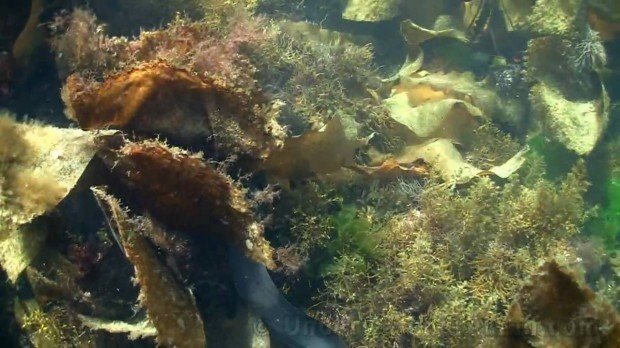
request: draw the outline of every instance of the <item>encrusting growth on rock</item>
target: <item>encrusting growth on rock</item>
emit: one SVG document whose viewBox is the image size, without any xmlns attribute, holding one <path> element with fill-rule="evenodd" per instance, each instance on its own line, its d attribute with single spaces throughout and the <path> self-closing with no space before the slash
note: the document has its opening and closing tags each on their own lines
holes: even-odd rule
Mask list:
<svg viewBox="0 0 620 348">
<path fill-rule="evenodd" d="M 579 282 L 575 275 L 563 268 L 555 260 L 544 264 L 537 274 L 533 275 L 529 283 L 524 286 L 517 299 L 508 312 L 504 334 L 503 347 L 532 347 L 536 346 L 555 347 L 561 346 L 572 347 L 616 347 L 620 345 L 620 317 L 613 306 L 597 297 L 593 291 Z"/>
<path fill-rule="evenodd" d="M 263 112 L 265 100 L 260 94 L 254 93 L 249 95 L 221 85 L 214 80 L 206 77 L 201 78 L 187 70 L 175 67 L 163 61 L 152 61 L 109 77 L 102 83 L 87 80 L 78 74 L 74 74 L 68 77 L 62 93 L 66 108 L 66 113 L 84 129 L 98 129 L 110 127 L 133 131 L 140 134 L 160 134 L 175 140 L 185 142 L 205 139 L 212 136 L 223 140 L 217 145 L 225 148 L 232 147 L 243 153 L 247 153 L 257 157 L 264 157 L 276 144 L 276 138 L 280 132 L 276 123 L 269 119 Z"/>
<path fill-rule="evenodd" d="M 141 142 L 124 141 L 118 148 L 103 150 L 103 159 L 118 176 L 133 189 L 144 208 L 158 221 L 168 228 L 187 231 L 201 231 L 216 234 L 231 242 L 242 250 L 253 260 L 264 264 L 269 268 L 274 268 L 273 250 L 263 236 L 263 225 L 257 223 L 243 192 L 232 180 L 214 169 L 198 155 L 193 155 L 183 150 L 167 146 L 159 142 L 150 140 Z"/>
<path fill-rule="evenodd" d="M 138 67 L 118 74 L 107 79 L 100 85 L 93 84 L 89 86 L 81 76 L 74 74 L 68 77 L 64 93 L 68 116 L 78 122 L 83 129 L 96 129 L 108 126 L 117 127 L 125 127 L 132 121 L 141 125 L 155 117 L 162 117 L 162 113 L 167 116 L 165 111 L 160 109 L 159 115 L 151 115 L 148 111 L 154 111 L 154 107 L 167 106 L 162 101 L 168 102 L 170 97 L 178 98 L 184 96 L 193 108 L 204 108 L 203 104 L 199 102 L 202 95 L 214 87 L 209 86 L 197 77 L 184 70 L 175 68 L 162 62 L 156 62 Z"/>
</svg>

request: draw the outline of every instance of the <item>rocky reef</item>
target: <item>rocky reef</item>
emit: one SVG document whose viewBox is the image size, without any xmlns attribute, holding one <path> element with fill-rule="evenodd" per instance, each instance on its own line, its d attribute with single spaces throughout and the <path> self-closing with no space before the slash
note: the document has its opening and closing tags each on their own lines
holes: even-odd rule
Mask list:
<svg viewBox="0 0 620 348">
<path fill-rule="evenodd" d="M 290 2 L 278 0 L 216 1 L 190 0 L 121 1 L 33 0 L 28 5 L 7 4 L 7 37 L 0 40 L 0 245 L 1 286 L 0 337 L 18 345 L 35 346 L 324 347 L 534 347 L 545 346 L 614 347 L 620 345 L 620 205 L 619 108 L 619 9 L 612 0 L 392 1 L 363 0 Z"/>
</svg>

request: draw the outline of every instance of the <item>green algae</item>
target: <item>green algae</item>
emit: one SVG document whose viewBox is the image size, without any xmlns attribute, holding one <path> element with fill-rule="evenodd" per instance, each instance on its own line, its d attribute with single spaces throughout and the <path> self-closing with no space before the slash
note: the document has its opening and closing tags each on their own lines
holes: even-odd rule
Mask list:
<svg viewBox="0 0 620 348">
<path fill-rule="evenodd" d="M 614 176 L 607 181 L 605 185 L 606 202 L 599 209 L 596 217 L 589 222 L 586 227 L 586 232 L 595 238 L 600 238 L 606 250 L 614 254 L 620 250 L 620 177 Z"/>
<path fill-rule="evenodd" d="M 332 233 L 331 237 L 322 248 L 321 252 L 316 255 L 311 261 L 309 268 L 309 273 L 319 277 L 323 277 L 328 276 L 333 273 L 335 268 L 342 267 L 345 261 L 342 257 L 355 255 L 356 259 L 369 261 L 381 259 L 381 251 L 377 248 L 378 234 L 378 229 L 366 218 L 359 216 L 360 212 L 354 205 L 343 205 L 341 210 L 328 218 Z"/>
<path fill-rule="evenodd" d="M 268 230 L 270 242 L 279 247 L 277 263 L 283 267 L 270 274 L 293 305 L 308 311 L 356 346 L 511 346 L 495 338 L 517 332 L 523 346 L 551 346 L 555 339 L 571 345 L 573 337 L 520 330 L 543 322 L 534 317 L 538 308 L 526 308 L 529 291 L 521 286 L 540 279 L 542 262 L 556 262 L 563 279 L 584 274 L 595 292 L 619 282 L 607 273 L 600 286 L 603 270 L 620 247 L 620 176 L 614 172 L 617 150 L 609 148 L 609 133 L 614 131 L 614 116 L 607 127 L 607 89 L 612 102 L 618 100 L 610 80 L 600 89 L 600 68 L 611 69 L 617 55 L 587 26 L 585 4 L 612 6 L 610 1 L 555 0 L 449 1 L 426 2 L 418 0 L 407 3 L 425 23 L 405 10 L 398 13 L 399 19 L 378 24 L 342 20 L 342 2 L 262 0 L 216 1 L 176 0 L 148 11 L 111 11 L 106 18 L 104 9 L 94 9 L 112 33 L 136 33 L 140 26 L 152 31 L 142 33 L 145 42 L 161 47 L 160 58 L 183 70 L 233 86 L 242 95 L 258 95 L 256 118 L 268 113 L 283 127 L 282 142 L 305 137 L 340 118 L 347 140 L 369 139 L 369 143 L 346 153 L 328 174 L 312 168 L 305 175 L 290 175 L 276 181 L 280 188 L 271 189 L 275 176 L 239 151 L 247 139 L 216 123 L 213 136 L 239 146 L 192 144 L 208 162 L 226 159 L 218 168 L 243 182 L 243 194 L 253 202 L 247 207 Z M 387 37 L 397 37 L 400 19 L 432 29 L 432 39 L 421 44 L 410 34 L 410 71 L 431 87 L 410 91 L 424 105 L 423 91 L 444 101 L 448 96 L 479 107 L 489 119 L 479 127 L 462 127 L 468 134 L 451 144 L 467 163 L 482 169 L 502 163 L 524 146 L 530 146 L 524 165 L 510 177 L 483 176 L 448 186 L 436 172 L 438 164 L 426 158 L 427 177 L 395 177 L 393 172 L 364 176 L 349 169 L 377 167 L 413 144 L 395 131 L 384 102 L 394 93 L 394 81 L 381 80 L 403 60 L 406 49 L 385 52 Z M 229 287 L 231 271 L 218 243 L 184 235 L 185 231 L 167 231 L 182 239 L 181 245 L 158 246 L 157 253 L 198 299 L 198 312 L 210 319 L 206 326 L 234 337 L 238 331 L 219 322 L 225 316 L 206 309 L 201 302 L 228 308 L 228 298 L 239 298 Z M 128 272 L 112 277 L 124 259 L 115 254 L 113 267 L 89 269 L 89 257 L 95 259 L 85 245 L 62 246 L 57 251 L 84 269 L 84 274 L 61 276 L 76 287 L 57 286 L 74 295 L 90 290 L 81 283 L 109 281 L 111 287 L 130 286 Z M 49 296 L 56 308 L 66 307 L 70 315 L 84 313 L 83 306 L 96 322 L 127 318 L 107 297 L 95 292 L 78 307 L 56 295 Z M 93 59 L 75 71 L 100 72 L 96 79 L 105 80 L 111 72 L 133 65 L 116 52 L 133 53 L 138 40 L 129 38 L 109 39 L 107 47 L 116 63 Z M 456 30 L 468 25 L 460 10 L 468 6 L 476 10 L 465 41 L 443 36 L 431 6 Z M 82 45 L 101 35 L 105 24 L 91 23 L 81 40 L 76 40 L 76 30 L 66 37 L 66 48 L 89 48 L 99 55 L 109 51 Z M 325 165 L 324 156 L 343 151 L 335 140 L 317 152 L 300 146 L 291 153 L 291 159 L 310 155 Z M 193 57 L 183 52 L 189 47 L 201 52 L 215 68 L 196 70 Z M 36 333 L 43 318 L 55 314 L 46 309 L 35 313 L 24 329 Z M 130 9 L 161 3 L 161 0 L 133 0 L 121 5 L 93 3 Z M 115 302 L 132 305 L 135 297 L 117 289 Z M 597 311 L 559 320 L 573 323 L 595 318 Z M 126 188 L 117 187 L 115 194 L 139 208 Z M 71 231 L 64 233 L 86 244 L 88 234 Z M 608 290 L 606 297 L 619 304 L 620 293 Z M 466 72 L 466 86 L 449 76 Z M 57 52 L 58 56 L 74 64 L 77 56 Z M 112 336 L 110 327 L 99 330 L 98 337 Z M 292 169 L 288 162 L 277 161 L 278 170 Z M 542 301 L 546 285 L 533 291 Z M 404 1 L 373 2 L 387 7 Z M 292 23 L 303 35 L 296 35 L 286 23 Z M 194 2 L 205 4 L 205 9 L 193 9 Z M 147 211 L 156 222 L 162 215 Z M 169 186 L 170 178 L 164 178 L 162 187 Z M 591 339 L 605 337 L 594 331 Z M 49 235 L 58 239 L 55 226 Z M 109 306 L 106 312 L 90 309 Z M 594 325 L 600 331 L 612 326 Z M 529 39 L 525 59 L 521 56 Z M 373 3 L 359 0 L 348 4 Z M 597 216 L 589 215 L 595 205 Z M 179 193 L 168 189 L 171 197 Z"/>
</svg>

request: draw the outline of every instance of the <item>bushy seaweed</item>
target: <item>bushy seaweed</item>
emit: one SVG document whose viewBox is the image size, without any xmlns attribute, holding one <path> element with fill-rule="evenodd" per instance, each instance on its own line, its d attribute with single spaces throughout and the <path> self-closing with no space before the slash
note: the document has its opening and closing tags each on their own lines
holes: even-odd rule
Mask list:
<svg viewBox="0 0 620 348">
<path fill-rule="evenodd" d="M 342 251 L 327 280 L 326 289 L 320 296 L 322 307 L 317 314 L 338 329 L 354 344 L 372 346 L 407 345 L 414 341 L 430 346 L 475 346 L 491 341 L 500 333 L 508 306 L 524 279 L 535 270 L 540 261 L 554 257 L 568 264 L 577 260 L 568 240 L 577 234 L 587 215 L 582 196 L 587 187 L 582 166 L 578 167 L 559 184 L 541 180 L 527 187 L 517 178 L 500 187 L 488 179 L 479 180 L 470 187 L 454 191 L 436 182 L 429 183 L 422 196 L 419 209 L 393 217 L 377 234 L 376 254 L 381 254 L 380 262 L 375 263 L 358 253 Z"/>
<path fill-rule="evenodd" d="M 323 277 L 337 270 L 334 269 L 344 267 L 348 260 L 340 258 L 345 255 L 349 258 L 354 257 L 369 261 L 377 260 L 380 256 L 379 251 L 376 247 L 377 239 L 376 228 L 365 218 L 359 215 L 357 208 L 351 205 L 345 205 L 340 212 L 328 218 L 332 232 L 329 240 L 322 251 L 313 258 L 310 265 L 313 268 L 311 272 Z"/>
<path fill-rule="evenodd" d="M 256 50 L 251 59 L 259 69 L 257 77 L 266 91 L 286 104 L 281 120 L 295 134 L 299 134 L 313 127 L 320 127 L 333 117 L 340 117 L 347 120 L 364 119 L 373 109 L 368 101 L 369 95 L 364 91 L 373 68 L 373 54 L 370 46 L 357 46 L 348 42 L 333 43 L 317 41 L 311 39 L 303 40 L 294 37 L 289 33 L 281 31 L 276 39 Z"/>
<path fill-rule="evenodd" d="M 173 0 L 93 2 L 93 11 L 78 7 L 69 15 L 63 12 L 50 24 L 59 75 L 82 87 L 76 95 L 83 96 L 106 83 L 123 86 L 113 78 L 141 70 L 154 72 L 154 79 L 131 82 L 116 97 L 102 98 L 129 104 L 142 99 L 133 86 L 168 107 L 167 99 L 185 106 L 186 90 L 196 91 L 196 110 L 207 104 L 204 115 L 189 107 L 187 114 L 208 119 L 208 130 L 196 137 L 209 143 L 199 155 L 167 150 L 159 141 L 145 141 L 146 146 L 125 148 L 126 154 L 99 154 L 115 176 L 109 180 L 119 197 L 134 196 L 149 218 L 134 220 L 148 229 L 134 259 L 125 260 L 111 241 L 51 225 L 50 239 L 69 234 L 30 265 L 21 278 L 31 284 L 38 305 L 21 309 L 20 325 L 35 345 L 74 346 L 80 336 L 89 344 L 92 332 L 80 314 L 87 312 L 97 320 L 108 317 L 138 319 L 132 308 L 137 290 L 130 285 L 131 269 L 152 259 L 135 277 L 140 287 L 166 274 L 166 281 L 154 282 L 150 290 L 176 289 L 159 284 L 175 284 L 210 330 L 227 333 L 229 304 L 237 297 L 232 288 L 223 245 L 202 235 L 231 230 L 238 234 L 222 233 L 252 257 L 265 246 L 264 261 L 293 305 L 306 309 L 356 347 L 496 347 L 511 333 L 527 336 L 514 328 L 557 304 L 547 298 L 559 287 L 548 279 L 555 274 L 579 299 L 595 297 L 578 282 L 581 275 L 600 293 L 620 304 L 620 173 L 618 163 L 611 163 L 610 175 L 596 183 L 605 196 L 594 217 L 583 197 L 589 186 L 583 161 L 546 128 L 561 128 L 542 124 L 557 105 L 545 98 L 555 89 L 567 101 L 597 95 L 592 109 L 605 109 L 607 101 L 597 77 L 608 62 L 602 36 L 589 27 L 585 1 L 540 0 L 522 14 L 530 26 L 518 35 L 531 38 L 526 59 L 508 57 L 489 72 L 490 55 L 476 51 L 478 42 L 428 42 L 423 67 L 412 78 L 449 76 L 452 69 L 488 74 L 491 85 L 470 81 L 472 91 L 460 93 L 451 82 L 409 90 L 405 107 L 453 98 L 483 113 L 476 123 L 460 141 L 438 132 L 453 152 L 436 162 L 412 150 L 432 139 L 403 128 L 384 101 L 407 84 L 381 80 L 377 66 L 388 64 L 368 43 L 385 37 L 367 37 L 373 24 L 342 23 L 342 2 L 322 0 Z M 9 172 L 22 154 L 15 152 L 14 120 L 0 116 L 0 127 L 7 146 L 0 148 L 0 211 L 21 188 L 36 188 L 35 203 L 44 204 L 53 183 Z M 286 175 L 278 176 L 264 164 L 297 140 L 306 140 L 283 158 L 314 151 L 337 157 L 335 169 L 297 174 L 295 161 L 276 161 Z M 532 124 L 523 116 L 497 116 L 510 106 L 485 107 L 476 95 L 478 87 L 502 103 L 529 90 L 522 78 L 524 65 L 532 92 Z M 193 128 L 182 107 L 167 114 L 160 107 L 138 107 L 147 122 L 156 122 L 158 114 L 173 117 L 164 121 L 185 139 Z M 501 40 L 509 36 L 492 28 L 511 9 L 481 1 L 477 28 Z M 527 142 L 530 152 L 517 174 L 497 175 L 484 170 L 508 162 Z M 205 159 L 217 160 L 230 159 L 229 173 L 238 170 L 248 191 L 210 171 Z M 437 171 L 456 161 L 461 169 L 482 168 L 459 184 L 446 184 Z M 160 71 L 179 71 L 192 88 L 166 90 L 168 81 L 149 90 Z M 311 141 L 324 125 L 341 125 L 333 142 L 321 147 Z M 560 316 L 556 322 L 589 319 L 603 312 L 612 322 L 616 314 L 582 306 L 576 317 Z M 170 314 L 164 297 L 152 291 L 145 309 Z M 141 133 L 125 127 L 124 139 L 167 137 L 154 129 Z M 605 113 L 591 113 L 597 117 L 595 145 L 604 141 Z M 156 324 L 158 336 L 174 325 L 185 327 L 188 322 L 172 318 L 169 324 Z M 162 160 L 139 170 L 140 157 Z M 347 142 L 346 158 L 336 156 L 343 137 Z M 274 215 L 256 217 L 252 211 L 264 208 Z M 588 220 L 587 231 L 593 240 L 583 241 L 581 231 Z M 96 181 L 108 181 L 109 172 L 102 169 Z M 220 204 L 234 191 L 232 207 Z M 262 239 L 263 225 L 274 251 Z M 91 110 L 104 110 L 104 102 L 96 102 Z M 162 65 L 161 70 L 144 68 L 150 63 Z M 177 174 L 163 177 L 161 168 Z M 375 28 L 396 28 L 395 22 Z M 562 110 L 586 110 L 569 105 Z M 272 180 L 282 187 L 271 191 Z M 244 201 L 253 192 L 253 204 Z M 409 148 L 413 158 L 402 156 Z M 184 235 L 197 230 L 199 237 Z M 613 326 L 598 325 L 603 332 Z"/>
</svg>

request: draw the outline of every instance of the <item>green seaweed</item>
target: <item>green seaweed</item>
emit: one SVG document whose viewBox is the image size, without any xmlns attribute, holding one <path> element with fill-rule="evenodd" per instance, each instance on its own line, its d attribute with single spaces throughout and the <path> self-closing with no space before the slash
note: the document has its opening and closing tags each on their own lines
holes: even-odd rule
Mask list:
<svg viewBox="0 0 620 348">
<path fill-rule="evenodd" d="M 586 227 L 586 232 L 590 235 L 601 239 L 606 250 L 612 252 L 616 252 L 620 247 L 620 177 L 615 176 L 610 178 L 606 185 L 605 191 L 606 197 L 606 202 L 599 210 L 596 218 L 590 220 Z"/>
<path fill-rule="evenodd" d="M 353 205 L 344 205 L 340 211 L 336 214 L 328 217 L 329 223 L 332 228 L 333 233 L 331 238 L 326 244 L 324 250 L 314 258 L 309 266 L 310 273 L 320 277 L 328 276 L 333 273 L 335 268 L 341 267 L 342 256 L 348 256 L 355 255 L 359 260 L 368 261 L 376 260 L 380 258 L 380 252 L 377 246 L 377 229 L 368 219 L 359 216 L 359 210 Z"/>
<path fill-rule="evenodd" d="M 355 252 L 367 258 L 371 259 L 376 257 L 376 238 L 374 235 L 375 231 L 372 227 L 372 224 L 366 219 L 358 216 L 358 212 L 356 206 L 344 206 L 342 210 L 332 219 L 332 223 L 336 231 L 336 237 L 328 244 L 327 251 L 331 254 L 336 254 L 340 252 Z"/>
<path fill-rule="evenodd" d="M 536 165 L 529 168 L 537 173 L 524 172 L 501 185 L 483 177 L 467 187 L 452 189 L 432 178 L 423 191 L 418 208 L 403 214 L 396 214 L 371 235 L 377 238 L 373 254 L 382 255 L 378 263 L 354 253 L 343 254 L 338 257 L 318 297 L 319 306 L 317 316 L 341 333 L 353 346 L 408 346 L 413 339 L 422 346 L 438 347 L 451 346 L 483 346 L 483 341 L 494 347 L 493 337 L 501 331 L 506 317 L 506 311 L 525 279 L 535 272 L 541 261 L 554 258 L 565 264 L 573 264 L 576 257 L 569 241 L 577 236 L 589 212 L 582 197 L 588 187 L 583 160 L 558 182 L 544 179 Z M 341 218 L 350 218 L 350 214 L 342 213 Z"/>
<path fill-rule="evenodd" d="M 545 172 L 547 178 L 552 180 L 560 178 L 570 171 L 572 167 L 578 159 L 578 156 L 565 148 L 562 144 L 547 137 L 543 134 L 539 134 L 530 138 L 527 143 L 530 149 L 529 157 L 538 156 L 542 158 L 546 169 Z"/>
</svg>

